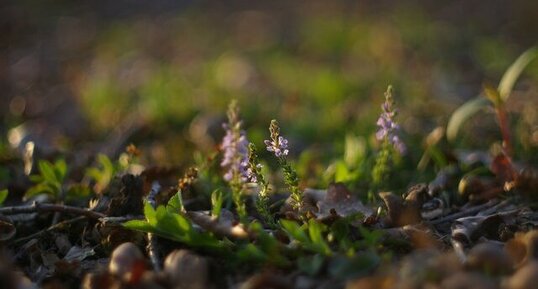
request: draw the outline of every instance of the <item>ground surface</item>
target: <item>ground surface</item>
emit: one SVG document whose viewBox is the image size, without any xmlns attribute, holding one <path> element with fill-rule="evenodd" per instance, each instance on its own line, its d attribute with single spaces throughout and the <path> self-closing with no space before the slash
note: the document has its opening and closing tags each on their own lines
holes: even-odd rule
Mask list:
<svg viewBox="0 0 538 289">
<path fill-rule="evenodd" d="M 538 68 L 532 48 L 538 38 L 534 1 L 494 1 L 485 6 L 460 0 L 444 7 L 423 0 L 396 4 L 384 1 L 274 2 L 270 4 L 155 1 L 150 5 L 141 1 L 78 1 L 8 1 L 0 5 L 0 183 L 0 283 L 9 288 L 269 288 L 532 288 L 538 282 L 536 193 L 538 189 Z M 388 84 L 392 84 L 395 114 L 382 108 Z M 236 98 L 239 109 L 236 120 L 226 108 Z M 257 157 L 249 159 L 247 142 L 257 145 Z M 267 130 L 272 119 L 278 119 L 281 132 Z M 396 134 L 406 150 L 392 139 Z M 285 136 L 287 144 L 271 136 Z M 457 109 L 470 100 L 469 109 Z M 241 130 L 233 130 L 240 120 Z"/>
</svg>

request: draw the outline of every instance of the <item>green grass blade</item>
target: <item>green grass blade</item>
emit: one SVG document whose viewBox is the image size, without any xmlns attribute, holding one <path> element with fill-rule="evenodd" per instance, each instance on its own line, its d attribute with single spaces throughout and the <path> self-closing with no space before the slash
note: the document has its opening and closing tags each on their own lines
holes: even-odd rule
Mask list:
<svg viewBox="0 0 538 289">
<path fill-rule="evenodd" d="M 477 97 L 467 102 L 461 106 L 452 114 L 447 126 L 446 136 L 449 141 L 454 141 L 461 127 L 465 122 L 468 119 L 476 113 L 481 110 L 488 106 L 491 102 L 487 99 L 482 97 Z"/>
<path fill-rule="evenodd" d="M 529 49 L 519 56 L 513 64 L 507 69 L 502 78 L 499 84 L 498 89 L 501 98 L 502 98 L 505 102 L 511 93 L 515 83 L 521 74 L 524 69 L 538 56 L 538 47 L 534 47 Z"/>
</svg>

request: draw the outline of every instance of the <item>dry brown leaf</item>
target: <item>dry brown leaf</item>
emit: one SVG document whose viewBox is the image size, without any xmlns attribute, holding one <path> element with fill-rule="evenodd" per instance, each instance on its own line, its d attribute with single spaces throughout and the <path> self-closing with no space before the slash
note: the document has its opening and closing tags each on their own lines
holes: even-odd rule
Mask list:
<svg viewBox="0 0 538 289">
<path fill-rule="evenodd" d="M 466 244 L 470 244 L 482 237 L 490 239 L 499 240 L 501 239 L 499 234 L 501 227 L 513 224 L 516 222 L 516 218 L 520 210 L 516 209 L 514 210 L 506 211 L 483 216 L 481 215 L 460 218 L 454 221 L 451 227 L 451 235 L 453 239 Z"/>
<path fill-rule="evenodd" d="M 316 203 L 318 210 L 316 214 L 317 218 L 322 220 L 333 216 L 346 217 L 354 215 L 358 213 L 362 214 L 364 218 L 368 217 L 373 214 L 373 210 L 365 205 L 341 183 L 337 183 L 335 184 L 330 184 L 323 198 Z"/>
<path fill-rule="evenodd" d="M 421 221 L 420 208 L 419 203 L 414 200 L 407 201 L 396 195 L 391 192 L 384 192 L 379 194 L 381 198 L 384 202 L 387 208 L 388 216 L 387 225 L 392 226 L 399 227 L 403 226 L 417 223 Z"/>
</svg>

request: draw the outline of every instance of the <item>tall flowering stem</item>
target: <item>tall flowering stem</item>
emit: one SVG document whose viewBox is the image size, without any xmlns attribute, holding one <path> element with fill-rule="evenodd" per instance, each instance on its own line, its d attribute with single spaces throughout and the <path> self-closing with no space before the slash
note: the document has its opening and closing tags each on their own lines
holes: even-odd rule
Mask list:
<svg viewBox="0 0 538 289">
<path fill-rule="evenodd" d="M 237 212 L 240 218 L 244 220 L 247 217 L 245 204 L 242 197 L 243 187 L 244 183 L 248 180 L 247 174 L 248 156 L 248 142 L 245 131 L 241 127 L 242 123 L 239 118 L 239 109 L 235 100 L 230 103 L 227 114 L 229 122 L 222 125 L 225 130 L 225 135 L 222 142 L 221 147 L 224 153 L 221 165 L 226 171 L 223 178 L 228 182 L 232 191 L 232 198 L 236 207 Z"/>
<path fill-rule="evenodd" d="M 382 142 L 381 149 L 377 156 L 375 165 L 372 172 L 372 177 L 374 186 L 378 187 L 385 178 L 388 173 L 390 168 L 389 165 L 393 152 L 397 151 L 401 154 L 405 153 L 406 147 L 399 137 L 400 127 L 395 119 L 397 111 L 394 107 L 394 102 L 392 94 L 392 86 L 388 86 L 387 90 L 385 93 L 385 101 L 382 105 L 382 112 L 377 122 L 378 129 L 376 133 L 376 138 Z"/>
<path fill-rule="evenodd" d="M 274 227 L 276 226 L 274 219 L 270 212 L 269 207 L 269 185 L 265 179 L 263 175 L 261 170 L 262 166 L 259 162 L 256 147 L 253 143 L 250 143 L 248 149 L 249 149 L 248 160 L 247 172 L 248 180 L 252 183 L 256 183 L 259 188 L 258 197 L 255 204 L 258 211 L 260 215 L 269 226 Z"/>
<path fill-rule="evenodd" d="M 274 153 L 278 160 L 279 164 L 282 169 L 284 174 L 284 178 L 285 182 L 289 189 L 291 193 L 292 205 L 295 210 L 300 210 L 302 203 L 303 194 L 299 188 L 299 182 L 297 174 L 295 170 L 291 166 L 288 162 L 286 158 L 289 152 L 288 147 L 288 140 L 280 135 L 280 128 L 276 120 L 272 120 L 269 128 L 271 139 L 264 141 L 267 151 Z"/>
</svg>

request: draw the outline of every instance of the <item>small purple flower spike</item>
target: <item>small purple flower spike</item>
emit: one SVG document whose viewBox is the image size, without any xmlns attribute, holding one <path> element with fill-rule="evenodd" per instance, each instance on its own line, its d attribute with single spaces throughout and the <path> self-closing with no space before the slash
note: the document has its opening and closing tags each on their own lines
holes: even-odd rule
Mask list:
<svg viewBox="0 0 538 289">
<path fill-rule="evenodd" d="M 236 177 L 242 182 L 246 182 L 248 178 L 247 174 L 248 158 L 248 142 L 245 131 L 241 129 L 241 123 L 238 118 L 238 110 L 234 102 L 230 107 L 228 114 L 229 122 L 224 124 L 223 127 L 225 130 L 225 134 L 220 148 L 224 151 L 223 158 L 220 165 L 227 169 L 227 170 L 223 177 L 227 182 L 231 181 Z"/>
<path fill-rule="evenodd" d="M 401 153 L 403 153 L 406 151 L 406 147 L 398 135 L 400 130 L 400 126 L 396 123 L 394 119 L 396 115 L 397 111 L 393 107 L 394 102 L 392 98 L 392 88 L 390 85 L 385 94 L 386 99 L 382 106 L 382 112 L 377 122 L 378 129 L 376 133 L 376 138 L 381 141 L 386 139 L 397 150 Z"/>
<path fill-rule="evenodd" d="M 273 152 L 276 157 L 283 157 L 289 155 L 288 144 L 288 140 L 279 135 L 280 131 L 278 124 L 276 120 L 272 120 L 270 127 L 271 136 L 271 140 L 265 140 L 264 143 L 268 152 Z"/>
</svg>

